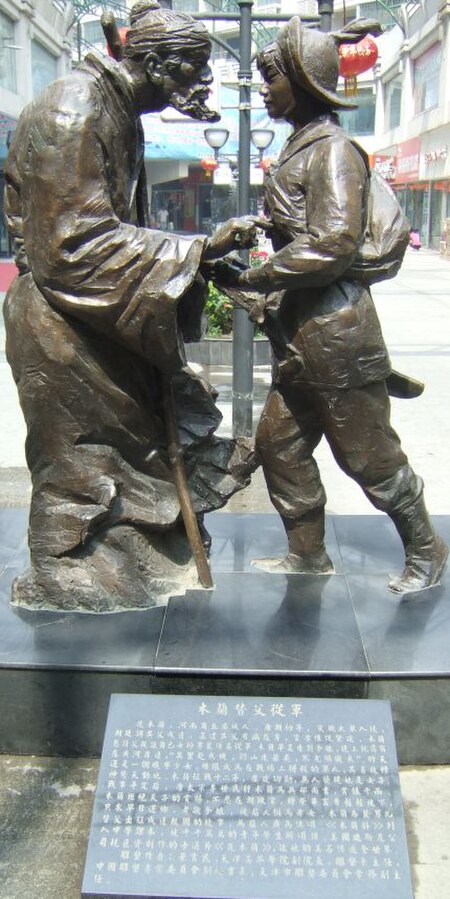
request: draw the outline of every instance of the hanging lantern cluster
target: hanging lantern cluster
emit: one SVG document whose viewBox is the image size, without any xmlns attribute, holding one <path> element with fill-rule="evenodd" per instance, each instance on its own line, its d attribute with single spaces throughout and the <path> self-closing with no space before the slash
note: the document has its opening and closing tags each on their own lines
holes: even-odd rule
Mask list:
<svg viewBox="0 0 450 899">
<path fill-rule="evenodd" d="M 200 162 L 201 167 L 206 173 L 210 177 L 213 172 L 217 169 L 219 164 L 217 160 L 213 157 L 204 157 Z"/>
<path fill-rule="evenodd" d="M 357 76 L 367 71 L 375 65 L 378 57 L 378 48 L 376 43 L 370 36 L 366 36 L 362 40 L 355 44 L 343 44 L 339 46 L 339 55 L 340 61 L 339 74 L 345 78 L 345 92 L 346 96 L 353 96 L 357 94 Z"/>
</svg>

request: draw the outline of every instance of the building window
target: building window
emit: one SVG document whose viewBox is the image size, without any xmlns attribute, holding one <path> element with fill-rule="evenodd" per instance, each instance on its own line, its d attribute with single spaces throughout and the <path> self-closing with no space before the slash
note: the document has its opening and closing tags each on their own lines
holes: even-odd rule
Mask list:
<svg viewBox="0 0 450 899">
<path fill-rule="evenodd" d="M 101 23 L 98 19 L 91 21 L 82 22 L 82 35 L 87 44 L 92 45 L 101 45 L 103 49 L 106 45 L 106 41 Z M 116 16 L 116 22 L 119 27 L 126 26 L 129 24 L 127 20 Z"/>
<path fill-rule="evenodd" d="M 179 0 L 176 4 L 176 10 L 185 13 L 191 13 L 199 11 L 199 0 Z"/>
<path fill-rule="evenodd" d="M 375 95 L 372 88 L 364 88 L 359 90 L 355 100 L 358 104 L 358 108 L 353 110 L 340 111 L 339 116 L 342 128 L 350 135 L 370 135 L 374 133 L 375 117 Z M 344 97 L 344 93 L 340 92 L 340 96 Z"/>
<path fill-rule="evenodd" d="M 392 28 L 396 23 L 396 15 L 399 5 L 398 0 L 385 0 L 382 5 L 375 0 L 372 2 L 365 2 L 358 5 L 357 17 L 373 19 L 386 28 Z M 350 22 L 350 15 L 348 19 Z"/>
<path fill-rule="evenodd" d="M 418 114 L 438 105 L 439 101 L 439 86 L 440 72 L 442 57 L 441 43 L 436 43 L 414 61 L 413 75 L 414 91 L 414 113 Z"/>
<path fill-rule="evenodd" d="M 211 58 L 213 61 L 218 60 L 224 60 L 236 63 L 236 58 L 212 39 L 212 51 Z M 230 34 L 217 31 L 216 33 L 218 38 L 222 39 L 232 49 L 239 53 L 240 45 L 240 40 L 239 36 L 230 35 Z"/>
<path fill-rule="evenodd" d="M 402 91 L 402 83 L 400 78 L 394 78 L 385 85 L 385 120 L 387 129 L 391 129 L 400 125 L 401 115 Z"/>
<path fill-rule="evenodd" d="M 57 58 L 37 42 L 32 41 L 31 45 L 32 67 L 33 97 L 35 97 L 39 94 L 53 81 L 57 78 Z"/>
<path fill-rule="evenodd" d="M 15 29 L 13 20 L 0 11 L 0 83 L 1 87 L 12 92 L 17 92 L 16 55 L 17 50 L 13 49 L 14 41 L 14 33 Z"/>
</svg>

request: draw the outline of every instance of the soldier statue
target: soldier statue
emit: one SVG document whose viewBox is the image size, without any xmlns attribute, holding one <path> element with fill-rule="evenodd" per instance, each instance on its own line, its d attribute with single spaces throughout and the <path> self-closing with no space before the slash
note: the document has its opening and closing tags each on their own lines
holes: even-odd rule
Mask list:
<svg viewBox="0 0 450 899">
<path fill-rule="evenodd" d="M 414 473 L 391 425 L 388 387 L 392 385 L 391 366 L 367 280 L 371 278 L 357 260 L 364 255 L 369 202 L 370 172 L 366 154 L 340 127 L 337 112 L 353 104 L 337 93 L 339 63 L 337 43 L 359 39 L 373 28 L 373 23 L 355 23 L 341 36 L 307 29 L 296 16 L 280 32 L 277 40 L 259 55 L 258 64 L 264 81 L 261 93 L 270 118 L 289 122 L 293 129 L 266 180 L 267 227 L 275 251 L 265 264 L 234 276 L 219 266 L 216 276 L 229 286 L 229 295 L 245 305 L 245 292 L 252 319 L 262 323 L 271 341 L 276 362 L 274 380 L 258 426 L 256 444 L 272 502 L 282 518 L 288 541 L 287 558 L 261 560 L 255 564 L 269 571 L 328 573 L 334 569 L 324 544 L 325 493 L 313 453 L 324 435 L 340 467 L 361 486 L 372 505 L 388 514 L 400 535 L 407 557 L 404 572 L 389 583 L 390 590 L 400 593 L 421 590 L 437 583 L 447 559 L 447 548 L 433 528 L 424 502 L 422 480 Z M 390 258 L 382 246 L 373 261 L 373 280 L 396 272 L 409 237 L 407 228 L 399 258 Z"/>
</svg>

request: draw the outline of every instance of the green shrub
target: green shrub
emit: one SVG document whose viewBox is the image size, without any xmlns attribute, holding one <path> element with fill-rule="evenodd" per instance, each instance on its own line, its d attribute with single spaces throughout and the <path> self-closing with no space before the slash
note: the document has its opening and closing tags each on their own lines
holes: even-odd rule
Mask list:
<svg viewBox="0 0 450 899">
<path fill-rule="evenodd" d="M 205 311 L 208 321 L 207 336 L 218 337 L 231 334 L 233 327 L 233 306 L 229 298 L 210 282 L 208 283 L 208 295 L 205 307 Z M 267 258 L 267 252 L 260 252 L 256 250 L 250 252 L 250 266 L 257 267 L 263 264 Z M 259 326 L 255 329 L 255 336 L 260 337 L 264 336 L 263 332 Z"/>
<path fill-rule="evenodd" d="M 205 306 L 205 310 L 208 320 L 208 325 L 207 334 L 210 336 L 219 336 L 231 334 L 233 325 L 233 307 L 229 298 L 210 282 L 208 286 L 208 296 Z"/>
</svg>

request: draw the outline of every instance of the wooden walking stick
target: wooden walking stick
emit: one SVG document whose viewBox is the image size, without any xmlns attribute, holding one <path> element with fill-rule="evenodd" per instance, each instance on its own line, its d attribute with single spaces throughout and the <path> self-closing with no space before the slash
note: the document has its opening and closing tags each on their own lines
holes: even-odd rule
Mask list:
<svg viewBox="0 0 450 899">
<path fill-rule="evenodd" d="M 200 582 L 204 588 L 210 588 L 214 586 L 208 561 L 202 541 L 197 519 L 190 496 L 182 449 L 179 436 L 176 407 L 172 382 L 169 376 L 162 376 L 164 416 L 169 457 L 180 506 L 182 516 L 189 544 L 195 561 Z M 101 24 L 108 46 L 113 57 L 117 61 L 121 61 L 123 54 L 122 42 L 113 12 L 103 11 L 101 18 Z M 145 188 L 145 169 L 140 172 L 137 194 L 141 194 L 138 187 Z"/>
<path fill-rule="evenodd" d="M 164 375 L 163 382 L 164 415 L 168 445 L 168 452 L 178 496 L 182 516 L 188 539 L 195 561 L 200 582 L 204 588 L 210 588 L 214 586 L 208 561 L 202 541 L 197 519 L 193 506 L 189 490 L 181 445 L 179 435 L 175 401 L 173 387 L 170 377 Z"/>
</svg>

